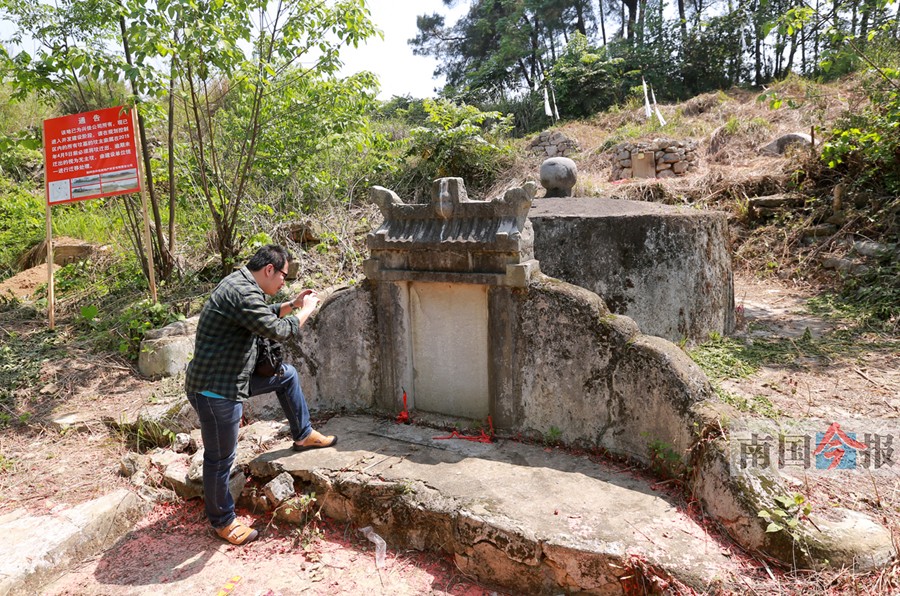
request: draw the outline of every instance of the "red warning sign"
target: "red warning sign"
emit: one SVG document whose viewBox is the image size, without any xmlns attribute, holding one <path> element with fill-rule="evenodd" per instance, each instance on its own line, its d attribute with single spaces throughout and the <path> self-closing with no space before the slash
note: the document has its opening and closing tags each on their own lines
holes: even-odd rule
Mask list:
<svg viewBox="0 0 900 596">
<path fill-rule="evenodd" d="M 43 133 L 46 171 L 46 192 L 49 205 L 136 192 L 140 192 L 140 183 L 132 112 L 126 107 L 115 107 L 45 120 Z"/>
</svg>

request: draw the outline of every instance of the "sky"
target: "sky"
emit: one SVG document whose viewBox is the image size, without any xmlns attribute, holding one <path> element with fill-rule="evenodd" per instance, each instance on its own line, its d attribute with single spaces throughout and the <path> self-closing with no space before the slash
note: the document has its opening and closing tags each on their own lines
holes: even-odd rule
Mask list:
<svg viewBox="0 0 900 596">
<path fill-rule="evenodd" d="M 443 79 L 434 79 L 433 74 L 438 62 L 432 57 L 415 56 L 407 41 L 417 35 L 416 19 L 418 15 L 436 12 L 445 16 L 450 26 L 467 10 L 468 2 L 458 2 L 455 8 L 447 9 L 441 0 L 366 0 L 376 27 L 383 32 L 384 38 L 373 38 L 365 45 L 358 48 L 344 48 L 341 53 L 344 64 L 341 74 L 345 76 L 367 69 L 377 74 L 381 84 L 379 98 L 387 100 L 396 95 L 410 95 L 417 98 L 433 97 L 435 88 L 443 87 Z M 9 37 L 13 30 L 10 23 L 0 21 L 0 40 Z"/>
<path fill-rule="evenodd" d="M 467 8 L 467 2 L 460 2 L 453 10 L 445 8 L 441 0 L 366 0 L 371 13 L 371 18 L 384 35 L 384 40 L 373 38 L 367 45 L 356 48 L 343 49 L 341 55 L 345 65 L 340 73 L 347 75 L 364 70 L 372 71 L 379 77 L 381 85 L 379 99 L 389 99 L 395 95 L 410 95 L 417 98 L 433 97 L 435 87 L 443 87 L 443 78 L 437 80 L 432 77 L 438 61 L 430 57 L 415 56 L 407 41 L 417 35 L 416 16 L 424 14 L 438 13 L 446 16 L 447 24 L 452 25 Z"/>
</svg>

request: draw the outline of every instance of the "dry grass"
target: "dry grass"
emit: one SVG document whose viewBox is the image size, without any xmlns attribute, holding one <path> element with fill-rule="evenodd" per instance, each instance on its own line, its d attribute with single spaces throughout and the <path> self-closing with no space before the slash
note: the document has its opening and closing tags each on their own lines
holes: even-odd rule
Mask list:
<svg viewBox="0 0 900 596">
<path fill-rule="evenodd" d="M 758 156 L 757 148 L 777 137 L 791 132 L 812 133 L 818 142 L 834 121 L 852 105 L 862 101 L 858 79 L 852 78 L 823 86 L 794 76 L 770 87 L 761 93 L 740 89 L 703 94 L 677 105 L 660 105 L 659 109 L 668 124 L 661 126 L 655 118 L 648 120 L 641 105 L 637 102 L 599 114 L 586 121 L 563 122 L 553 128 L 578 142 L 581 150 L 572 157 L 578 166 L 579 180 L 575 189 L 575 196 L 607 196 L 643 200 L 663 200 L 670 203 L 704 201 L 722 197 L 737 198 L 782 191 L 797 164 L 793 161 Z M 622 140 L 647 141 L 660 137 L 695 140 L 698 144 L 698 153 L 701 159 L 699 172 L 690 178 L 616 185 L 608 183 L 611 166 L 609 150 Z M 487 196 L 497 196 L 506 188 L 539 178 L 539 168 L 543 159 L 526 151 L 532 135 L 518 142 L 516 160 L 491 189 Z M 775 98 L 783 101 L 777 109 L 771 103 Z M 633 184 L 638 188 L 620 189 Z"/>
</svg>

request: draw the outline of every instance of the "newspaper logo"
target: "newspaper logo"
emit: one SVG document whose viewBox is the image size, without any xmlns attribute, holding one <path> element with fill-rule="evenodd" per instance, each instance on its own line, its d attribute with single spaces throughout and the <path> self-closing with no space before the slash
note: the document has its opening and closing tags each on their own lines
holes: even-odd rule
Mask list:
<svg viewBox="0 0 900 596">
<path fill-rule="evenodd" d="M 732 426 L 729 436 L 730 462 L 733 471 L 738 473 L 753 469 L 775 469 L 786 472 L 802 472 L 822 474 L 835 474 L 853 472 L 880 473 L 896 473 L 900 467 L 895 466 L 893 445 L 896 436 L 900 436 L 900 428 L 890 428 L 887 421 L 866 421 L 860 420 L 831 422 L 811 420 L 742 421 Z"/>
</svg>

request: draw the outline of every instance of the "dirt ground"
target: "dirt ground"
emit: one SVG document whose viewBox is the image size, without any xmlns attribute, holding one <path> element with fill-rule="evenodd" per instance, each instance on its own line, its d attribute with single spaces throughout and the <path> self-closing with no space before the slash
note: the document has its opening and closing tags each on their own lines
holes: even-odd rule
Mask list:
<svg viewBox="0 0 900 596">
<path fill-rule="evenodd" d="M 375 568 L 373 547 L 353 528 L 323 520 L 304 533 L 293 527 L 280 527 L 264 517 L 243 515 L 262 531 L 260 540 L 243 548 L 229 546 L 210 533 L 199 501 L 158 504 L 130 535 L 111 550 L 83 563 L 44 591 L 48 594 L 110 594 L 221 593 L 262 595 L 317 594 L 428 594 L 481 595 L 498 593 L 461 575 L 451 560 L 440 554 L 389 549 L 386 566 Z M 96 497 L 129 483 L 119 475 L 119 461 L 126 451 L 123 441 L 98 420 L 124 406 L 182 390 L 173 380 L 153 382 L 142 379 L 128 363 L 111 357 L 100 357 L 73 344 L 64 361 L 44 361 L 31 421 L 7 427 L 0 436 L 0 514 L 22 507 L 37 515 Z M 896 344 L 872 340 L 826 358 L 801 358 L 785 366 L 765 366 L 747 378 L 725 381 L 722 388 L 748 399 L 764 395 L 782 415 L 794 417 L 892 419 L 900 418 L 900 360 Z M 803 305 L 814 290 L 771 279 L 736 276 L 735 300 L 742 324 L 736 337 L 745 341 L 755 337 L 785 338 L 822 337 L 838 329 L 841 324 L 808 314 Z M 814 510 L 836 504 L 873 515 L 897 534 L 900 527 L 900 481 L 896 476 L 796 478 L 797 489 L 808 496 Z M 788 575 L 743 552 L 747 574 L 738 581 L 748 586 L 747 593 L 891 593 L 900 583 L 896 566 L 862 577 L 849 570 L 812 575 Z M 0 336 L 33 333 L 47 323 L 41 319 L 19 320 L 1 317 Z M 85 421 L 75 430 L 60 432 L 49 421 L 63 413 L 77 414 Z"/>
<path fill-rule="evenodd" d="M 344 527 L 325 521 L 318 524 L 315 536 L 301 536 L 292 525 L 261 527 L 261 537 L 249 545 L 237 547 L 226 544 L 210 531 L 200 501 L 158 505 L 125 540 L 109 551 L 86 562 L 44 590 L 47 595 L 93 595 L 222 594 L 269 596 L 350 594 L 365 595 L 388 594 L 406 596 L 426 594 L 464 596 L 496 594 L 462 577 L 455 569 L 451 560 L 436 554 L 389 549 L 382 568 L 377 567 L 371 543 L 350 527 Z M 242 519 L 249 524 L 254 518 L 243 514 Z"/>
</svg>

